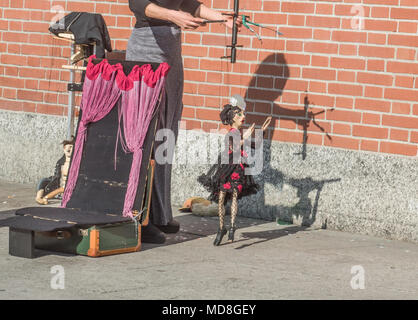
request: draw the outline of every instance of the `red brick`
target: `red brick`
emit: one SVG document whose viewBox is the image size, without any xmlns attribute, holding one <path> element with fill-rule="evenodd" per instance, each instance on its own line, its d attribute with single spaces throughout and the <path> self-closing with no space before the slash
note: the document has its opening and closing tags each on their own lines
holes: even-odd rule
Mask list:
<svg viewBox="0 0 418 320">
<path fill-rule="evenodd" d="M 360 112 L 344 110 L 327 110 L 326 114 L 326 118 L 327 120 L 331 120 L 347 122 L 360 123 L 361 121 L 361 114 Z"/>
<path fill-rule="evenodd" d="M 390 18 L 393 19 L 402 19 L 417 20 L 418 18 L 418 9 L 406 8 L 399 8 L 393 7 L 392 9 L 391 7 Z"/>
<path fill-rule="evenodd" d="M 360 83 L 372 84 L 386 86 L 392 86 L 393 82 L 393 76 L 385 74 L 379 74 L 367 72 L 358 72 L 357 75 L 357 81 Z"/>
<path fill-rule="evenodd" d="M 184 122 L 184 129 L 189 130 L 200 130 L 202 126 L 202 123 L 199 121 L 185 119 Z"/>
<path fill-rule="evenodd" d="M 385 61 L 383 60 L 378 60 L 368 59 L 367 62 L 367 70 L 374 71 L 384 71 L 385 69 Z"/>
<path fill-rule="evenodd" d="M 399 21 L 398 30 L 398 32 L 409 33 L 416 33 L 417 31 L 417 23 L 415 22 L 413 22 Z"/>
<path fill-rule="evenodd" d="M 353 136 L 365 137 L 369 138 L 382 139 L 386 139 L 388 136 L 388 130 L 387 128 L 373 127 L 368 126 L 354 125 L 353 128 Z"/>
<path fill-rule="evenodd" d="M 369 86 L 365 86 L 365 92 L 364 96 L 366 97 L 377 98 L 383 98 L 383 88 L 381 87 Z"/>
<path fill-rule="evenodd" d="M 314 31 L 313 38 L 317 40 L 330 40 L 331 38 L 331 32 L 330 30 L 318 29 L 314 29 Z"/>
<path fill-rule="evenodd" d="M 348 124 L 334 123 L 333 122 L 332 129 L 333 127 L 332 132 L 333 133 L 341 135 L 346 135 L 351 136 L 351 125 Z"/>
<path fill-rule="evenodd" d="M 377 152 L 379 147 L 378 145 L 379 145 L 378 141 L 370 140 L 366 140 L 362 139 L 360 143 L 360 150 L 368 151 L 372 151 Z"/>
<path fill-rule="evenodd" d="M 333 80 L 337 79 L 336 78 L 336 71 L 331 69 L 310 68 L 303 68 L 302 75 L 303 78 L 308 79 Z"/>
<path fill-rule="evenodd" d="M 312 66 L 325 67 L 329 67 L 329 57 L 325 56 L 319 56 L 313 55 L 311 58 L 311 64 Z"/>
<path fill-rule="evenodd" d="M 415 77 L 411 76 L 396 76 L 395 82 L 395 86 L 397 87 L 412 88 L 413 88 L 414 81 Z"/>
<path fill-rule="evenodd" d="M 281 5 L 281 11 L 283 12 L 296 13 L 314 13 L 315 8 L 315 4 L 314 3 L 310 3 L 286 2 L 282 2 Z"/>
<path fill-rule="evenodd" d="M 219 121 L 219 112 L 218 110 L 208 109 L 203 109 L 197 108 L 196 111 L 196 118 L 200 120 L 210 120 Z"/>
<path fill-rule="evenodd" d="M 397 53 L 396 58 L 402 60 L 413 60 L 415 59 L 416 51 L 415 49 L 397 48 Z"/>
<path fill-rule="evenodd" d="M 332 94 L 350 95 L 353 96 L 362 96 L 363 89 L 362 86 L 354 85 L 339 83 L 330 83 L 328 86 L 328 92 Z"/>
<path fill-rule="evenodd" d="M 338 51 L 338 45 L 333 43 L 319 42 L 306 42 L 304 46 L 304 51 L 307 52 L 321 53 L 332 54 L 336 54 Z"/>
<path fill-rule="evenodd" d="M 393 88 L 385 88 L 384 95 L 385 99 L 390 99 L 406 101 L 411 101 L 413 102 L 418 101 L 418 91 L 416 90 L 401 89 Z"/>
<path fill-rule="evenodd" d="M 393 61 L 388 61 L 387 64 L 387 72 L 400 73 L 405 73 L 418 74 L 418 64 L 416 63 L 399 62 Z"/>
<path fill-rule="evenodd" d="M 354 99 L 352 98 L 343 97 L 337 96 L 336 99 L 335 103 L 335 107 L 338 108 L 353 109 Z"/>
<path fill-rule="evenodd" d="M 388 37 L 388 44 L 391 45 L 397 45 L 411 47 L 416 48 L 418 45 L 418 36 L 407 35 L 389 34 Z"/>
<path fill-rule="evenodd" d="M 287 27 L 281 27 L 280 30 L 283 34 L 285 34 L 287 38 L 298 38 L 302 39 L 307 38 L 309 39 L 312 38 L 312 32 L 313 32 L 312 28 L 305 28 Z M 264 40 L 263 43 L 265 42 Z"/>
<path fill-rule="evenodd" d="M 358 42 L 365 43 L 367 40 L 367 34 L 366 32 L 356 31 L 333 31 L 332 35 L 332 39 L 333 41 L 344 42 L 353 42 L 360 43 Z"/>
<path fill-rule="evenodd" d="M 305 24 L 305 16 L 303 15 L 290 15 L 288 16 L 287 25 L 298 26 L 304 26 Z"/>
<path fill-rule="evenodd" d="M 351 69 L 364 70 L 366 64 L 365 60 L 361 59 L 344 58 L 332 57 L 330 63 L 331 67 L 336 68 Z"/>
<path fill-rule="evenodd" d="M 332 140 L 326 139 L 324 145 L 326 146 L 330 146 L 340 148 L 358 150 L 359 148 L 360 141 L 356 139 L 346 137 L 342 137 L 333 135 L 332 134 L 331 139 Z"/>
<path fill-rule="evenodd" d="M 380 152 L 395 154 L 410 156 L 416 156 L 417 152 L 417 146 L 413 145 L 397 143 L 381 141 L 380 144 Z"/>
<path fill-rule="evenodd" d="M 392 140 L 403 141 L 408 142 L 409 137 L 409 133 L 407 130 L 403 130 L 395 129 L 392 128 L 390 131 L 390 140 Z"/>
<path fill-rule="evenodd" d="M 374 113 L 370 113 L 364 112 L 362 118 L 362 123 L 365 124 L 380 125 L 381 123 L 381 115 L 379 114 Z"/>
<path fill-rule="evenodd" d="M 290 40 L 286 40 L 286 51 L 295 51 L 299 52 L 302 51 L 303 47 L 303 42 L 301 41 Z"/>
<path fill-rule="evenodd" d="M 63 115 L 64 113 L 64 108 L 61 106 L 45 104 L 37 104 L 36 107 L 36 112 L 39 113 L 54 115 Z"/>
<path fill-rule="evenodd" d="M 315 92 L 322 93 L 326 93 L 327 88 L 326 83 L 322 82 L 312 81 L 310 81 L 309 86 L 309 92 Z"/>
<path fill-rule="evenodd" d="M 202 126 L 203 131 L 208 132 L 214 132 L 218 131 L 219 124 L 218 123 L 208 122 L 204 122 L 203 121 Z"/>
<path fill-rule="evenodd" d="M 297 54 L 293 54 L 287 53 L 285 56 L 285 58 L 288 64 L 305 65 L 310 65 L 310 57 L 309 55 Z"/>
<path fill-rule="evenodd" d="M 384 31 L 389 32 L 396 32 L 397 30 L 397 21 L 385 20 L 364 19 L 364 25 L 366 30 Z"/>
<path fill-rule="evenodd" d="M 416 117 L 399 116 L 393 115 L 382 115 L 382 124 L 385 126 L 395 127 L 413 129 L 418 129 L 418 118 Z"/>
<path fill-rule="evenodd" d="M 300 132 L 292 131 L 278 130 L 274 130 L 272 133 L 272 140 L 279 141 L 295 143 L 301 143 L 303 140 L 303 134 Z"/>
<path fill-rule="evenodd" d="M 357 98 L 355 104 L 355 108 L 359 110 L 367 110 L 383 112 L 390 112 L 390 103 L 389 101 L 381 100 L 374 100 L 361 98 Z"/>
<path fill-rule="evenodd" d="M 374 33 L 370 33 L 372 32 L 368 33 L 367 42 L 368 43 L 372 44 L 385 45 L 387 41 L 387 36 L 386 34 Z"/>
<path fill-rule="evenodd" d="M 418 143 L 418 131 L 412 131 L 411 134 L 410 142 L 413 143 Z"/>
<path fill-rule="evenodd" d="M 334 107 L 335 102 L 335 98 L 334 97 L 329 95 L 313 94 L 309 94 L 309 100 L 312 105 L 319 106 Z"/>
<path fill-rule="evenodd" d="M 360 46 L 359 49 L 359 55 L 364 56 L 370 57 L 389 58 L 394 58 L 395 50 L 395 48 L 385 47 L 365 46 Z"/>
<path fill-rule="evenodd" d="M 353 71 L 338 71 L 337 79 L 338 81 L 347 82 L 355 82 L 355 72 Z"/>
<path fill-rule="evenodd" d="M 375 6 L 371 8 L 371 17 L 376 18 L 387 18 L 389 17 L 390 7 L 384 7 L 386 6 L 381 7 L 379 6 Z"/>
<path fill-rule="evenodd" d="M 282 118 L 278 121 L 280 121 L 279 127 L 281 128 L 290 129 L 296 129 L 296 124 L 295 120 L 290 119 L 286 119 Z"/>
<path fill-rule="evenodd" d="M 327 15 L 332 15 L 333 11 L 333 5 L 331 4 L 325 4 L 317 3 L 315 12 L 316 14 Z"/>
<path fill-rule="evenodd" d="M 357 55 L 358 49 L 359 48 L 355 45 L 344 44 L 340 44 L 339 47 L 339 54 L 342 55 Z"/>
<path fill-rule="evenodd" d="M 397 5 L 399 4 L 399 0 L 364 0 L 363 3 L 366 4 L 370 4 L 387 5 Z"/>
<path fill-rule="evenodd" d="M 319 16 L 307 16 L 306 19 L 306 26 L 316 27 L 323 28 L 339 28 L 340 26 L 340 18 L 329 17 Z"/>
</svg>

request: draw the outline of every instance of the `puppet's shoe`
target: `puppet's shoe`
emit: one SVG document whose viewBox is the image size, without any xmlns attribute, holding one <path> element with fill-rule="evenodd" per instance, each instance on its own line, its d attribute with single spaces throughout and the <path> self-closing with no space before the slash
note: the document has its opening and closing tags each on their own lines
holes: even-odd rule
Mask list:
<svg viewBox="0 0 418 320">
<path fill-rule="evenodd" d="M 225 228 L 221 229 L 218 229 L 218 231 L 215 239 L 213 244 L 216 246 L 219 246 L 220 242 L 221 243 L 223 236 L 227 233 L 227 229 Z"/>
<path fill-rule="evenodd" d="M 148 225 L 142 228 L 141 235 L 141 239 L 142 243 L 144 243 L 163 244 L 164 243 L 166 239 L 164 233 L 163 233 L 156 227 L 153 224 L 149 223 Z"/>
<path fill-rule="evenodd" d="M 155 225 L 159 230 L 165 233 L 177 233 L 180 229 L 180 223 L 173 219 L 168 224 L 163 226 L 164 225 Z"/>
<path fill-rule="evenodd" d="M 237 227 L 231 226 L 229 230 L 228 239 L 229 241 L 233 242 L 234 240 L 234 235 L 236 228 Z"/>
</svg>

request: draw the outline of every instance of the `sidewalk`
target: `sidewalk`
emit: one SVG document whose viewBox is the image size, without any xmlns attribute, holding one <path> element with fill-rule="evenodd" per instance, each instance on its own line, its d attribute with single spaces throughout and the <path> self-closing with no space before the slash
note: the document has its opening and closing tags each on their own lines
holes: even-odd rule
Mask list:
<svg viewBox="0 0 418 320">
<path fill-rule="evenodd" d="M 239 217 L 235 243 L 214 247 L 212 244 L 217 227 L 217 218 L 202 218 L 189 213 L 181 213 L 174 207 L 175 218 L 181 223 L 181 230 L 178 234 L 170 235 L 164 245 L 144 244 L 141 252 L 98 258 L 47 253 L 33 260 L 14 257 L 8 254 L 8 228 L 0 228 L 0 299 L 418 299 L 418 245 L 414 244 L 328 230 L 311 230 L 292 225 L 285 226 L 270 222 Z M 35 206 L 35 186 L 21 185 L 0 181 L 0 220 L 12 214 L 8 210 L 21 207 Z M 51 267 L 61 265 L 65 272 L 65 289 L 51 289 Z M 353 289 L 351 283 L 360 284 L 363 269 L 364 273 L 364 289 Z"/>
</svg>

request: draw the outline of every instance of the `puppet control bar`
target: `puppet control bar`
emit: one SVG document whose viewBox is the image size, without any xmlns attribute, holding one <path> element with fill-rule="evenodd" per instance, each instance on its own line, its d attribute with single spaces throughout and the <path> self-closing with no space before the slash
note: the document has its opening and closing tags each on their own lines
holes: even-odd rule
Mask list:
<svg viewBox="0 0 418 320">
<path fill-rule="evenodd" d="M 236 61 L 236 48 L 238 47 L 242 47 L 242 45 L 237 45 L 237 42 L 238 28 L 236 24 L 236 21 L 239 16 L 239 0 L 234 0 L 234 13 L 231 14 L 223 13 L 223 15 L 233 16 L 233 23 L 232 38 L 231 45 L 226 46 L 231 48 L 231 52 L 230 56 L 224 56 L 220 58 L 230 58 L 231 63 L 235 63 Z"/>
</svg>

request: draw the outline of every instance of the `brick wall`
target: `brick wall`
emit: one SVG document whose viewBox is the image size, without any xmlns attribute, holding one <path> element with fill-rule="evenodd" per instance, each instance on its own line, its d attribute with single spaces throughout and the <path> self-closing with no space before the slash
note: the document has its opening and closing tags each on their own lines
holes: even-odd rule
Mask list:
<svg viewBox="0 0 418 320">
<path fill-rule="evenodd" d="M 219 130 L 219 109 L 231 95 L 238 93 L 247 98 L 247 123 L 255 122 L 261 124 L 266 115 L 274 115 L 274 120 L 269 131 L 269 138 L 278 141 L 314 144 L 348 149 L 417 156 L 418 134 L 418 66 L 416 62 L 418 42 L 418 0 L 313 0 L 273 1 L 241 0 L 241 12 L 249 15 L 250 19 L 280 30 L 284 35 L 278 38 L 273 31 L 254 28 L 263 38 L 262 43 L 244 27 L 237 41 L 245 47 L 238 49 L 237 63 L 233 64 L 218 58 L 226 53 L 224 47 L 231 40 L 222 26 L 214 24 L 183 33 L 183 52 L 185 69 L 184 114 L 187 129 Z M 81 11 L 101 13 L 106 20 L 114 49 L 124 50 L 135 20 L 128 8 L 128 0 L 78 1 L 0 0 L 0 94 L 0 108 L 16 111 L 66 115 L 68 99 L 66 85 L 69 79 L 69 72 L 60 68 L 70 54 L 68 42 L 54 39 L 47 31 L 49 22 L 58 14 L 50 10 L 60 5 L 66 12 Z M 221 10 L 232 10 L 233 0 L 204 0 L 205 5 Z"/>
</svg>

